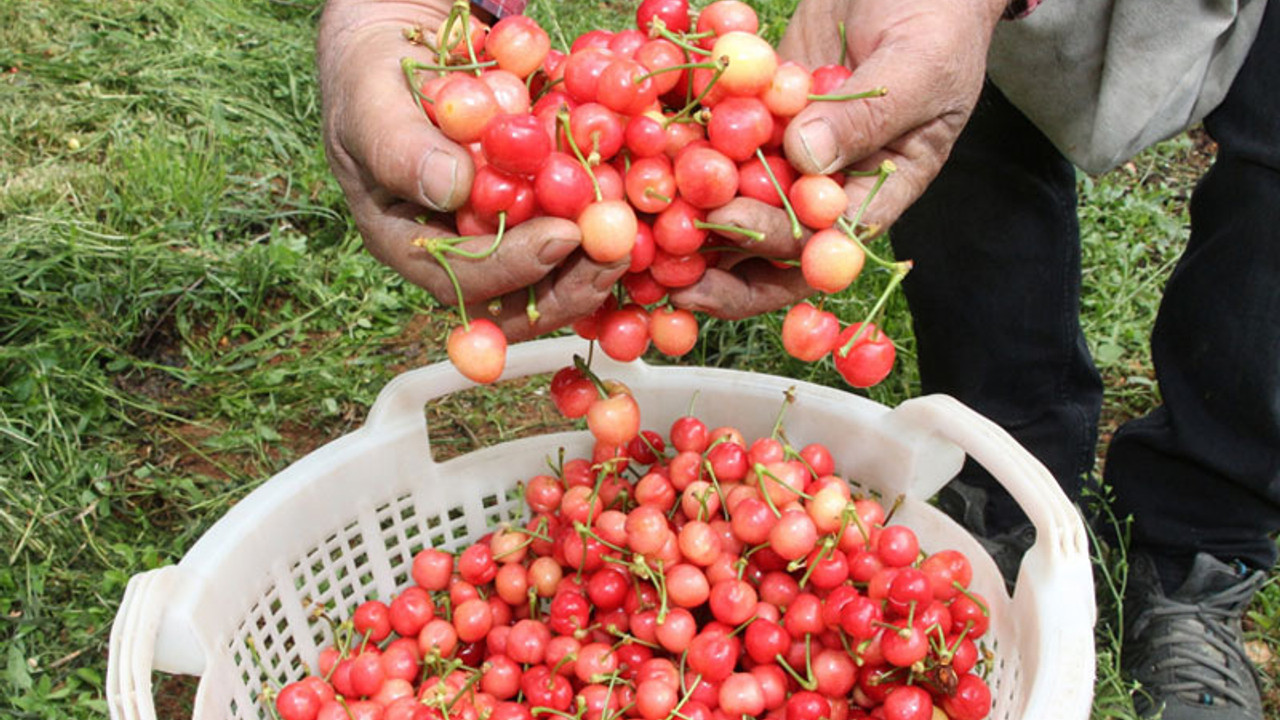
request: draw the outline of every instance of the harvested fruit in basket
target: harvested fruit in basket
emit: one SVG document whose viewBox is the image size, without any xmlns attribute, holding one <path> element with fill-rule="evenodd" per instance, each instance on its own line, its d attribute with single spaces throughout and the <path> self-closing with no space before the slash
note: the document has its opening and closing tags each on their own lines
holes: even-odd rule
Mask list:
<svg viewBox="0 0 1280 720">
<path fill-rule="evenodd" d="M 435 51 L 430 64 L 405 57 L 401 64 L 409 87 L 428 119 L 448 138 L 470 148 L 476 171 L 467 203 L 455 213 L 457 237 L 424 237 L 413 240 L 453 278 L 462 326 L 451 337 L 449 356 L 464 375 L 480 383 L 500 376 L 506 343 L 496 325 L 476 330 L 450 263 L 486 259 L 499 249 L 506 231 L 532 218 L 551 215 L 578 223 L 582 252 L 599 263 L 630 262 L 612 301 L 573 327 L 616 360 L 633 359 L 652 346 L 673 357 L 689 352 L 696 342 L 698 317 L 663 303 L 670 290 L 694 285 L 708 269 L 758 255 L 781 265 L 798 267 L 816 293 L 840 293 L 859 277 L 867 260 L 890 276 L 877 303 L 853 328 L 871 327 L 911 264 L 880 258 L 864 244 L 879 231 L 859 220 L 894 168 L 890 161 L 864 173 L 876 177 L 871 190 L 849 219 L 844 174 L 802 175 L 784 156 L 783 138 L 790 121 L 812 102 L 876 101 L 885 88 L 833 94 L 850 73 L 841 65 L 810 69 L 796 62 L 781 62 L 770 44 L 758 35 L 759 21 L 751 6 L 737 0 L 716 0 L 695 14 L 686 0 L 649 0 L 638 5 L 634 27 L 618 31 L 594 30 L 575 38 L 565 53 L 552 48 L 548 33 L 528 16 L 508 16 L 489 28 L 471 16 L 467 2 L 456 3 L 443 26 L 433 33 L 409 31 L 408 38 Z M 783 328 L 785 350 L 810 363 L 832 355 L 841 375 L 860 388 L 880 382 L 893 364 L 894 353 L 881 351 L 868 361 L 868 350 L 893 344 L 882 331 L 860 340 L 829 332 L 788 315 Z M 709 222 L 707 214 L 742 196 L 786 209 L 795 246 L 804 250 L 752 250 L 766 236 L 759 230 Z M 492 236 L 487 249 L 463 250 L 462 243 Z M 533 289 L 526 309 L 532 324 L 539 317 Z"/>
<path fill-rule="evenodd" d="M 357 605 L 349 621 L 332 624 L 333 641 L 313 662 L 319 673 L 283 687 L 273 699 L 281 720 L 332 720 L 339 718 L 509 720 L 734 720 L 745 717 L 796 720 L 883 718 L 887 720 L 980 720 L 990 712 L 991 694 L 984 678 L 990 655 L 981 644 L 990 623 L 986 602 L 969 587 L 973 571 L 967 556 L 951 548 L 925 553 L 912 529 L 891 522 L 895 505 L 854 491 L 823 444 L 794 446 L 782 430 L 782 413 L 769 437 L 747 438 L 735 427 L 709 427 L 690 411 L 662 431 L 639 428 L 639 412 L 624 385 L 601 380 L 579 359 L 557 374 L 553 394 L 575 393 L 583 381 L 595 392 L 588 400 L 556 398 L 558 407 L 585 408 L 596 443 L 591 457 L 560 458 L 544 472 L 533 469 L 522 484 L 525 514 L 452 552 L 430 547 L 417 552 L 408 571 L 413 584 L 387 600 L 367 599 Z"/>
</svg>

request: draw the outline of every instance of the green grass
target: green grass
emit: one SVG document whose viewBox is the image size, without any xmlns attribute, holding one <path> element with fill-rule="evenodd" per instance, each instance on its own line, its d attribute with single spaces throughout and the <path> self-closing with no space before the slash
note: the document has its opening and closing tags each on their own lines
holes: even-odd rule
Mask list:
<svg viewBox="0 0 1280 720">
<path fill-rule="evenodd" d="M 319 2 L 272 0 L 32 0 L 0 6 L 0 72 L 0 110 L 0 569 L 1 716 L 19 718 L 102 718 L 106 638 L 125 584 L 134 573 L 176 562 L 204 530 L 265 478 L 326 441 L 358 426 L 378 389 L 400 370 L 439 360 L 449 315 L 364 253 L 321 151 L 312 46 Z M 1145 341 L 1161 285 L 1185 238 L 1185 203 L 1196 156 L 1191 138 L 1180 138 L 1140 157 L 1131 170 L 1083 180 L 1086 276 L 1085 324 L 1109 387 L 1107 426 L 1144 411 L 1157 401 Z M 692 362 L 754 369 L 836 384 L 830 365 L 801 365 L 780 353 L 777 316 L 735 323 L 708 323 Z M 488 389 L 441 410 L 444 444 L 463 450 L 474 437 L 502 439 L 537 426 L 539 417 L 506 410 L 523 399 Z M 590 28 L 625 25 L 632 3 L 540 0 L 532 9 L 561 43 Z M 900 296 L 888 307 L 888 330 L 901 344 L 900 369 L 869 395 L 891 405 L 917 393 L 909 320 Z M 1104 596 L 1098 716 L 1124 716 L 1124 684 L 1114 672 L 1112 632 Z M 1273 582 L 1250 611 L 1254 637 L 1280 647 L 1280 590 Z M 776 40 L 795 0 L 774 0 L 758 4 L 765 34 Z M 873 293 L 864 287 L 834 300 L 844 317 L 861 317 Z M 1123 572 L 1121 557 L 1099 557 L 1104 571 Z"/>
</svg>

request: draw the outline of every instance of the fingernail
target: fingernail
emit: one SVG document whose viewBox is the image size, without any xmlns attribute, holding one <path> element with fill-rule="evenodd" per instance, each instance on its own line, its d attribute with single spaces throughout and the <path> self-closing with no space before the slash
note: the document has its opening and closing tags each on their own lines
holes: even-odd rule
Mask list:
<svg viewBox="0 0 1280 720">
<path fill-rule="evenodd" d="M 557 263 L 564 258 L 577 247 L 578 243 L 571 239 L 553 238 L 548 240 L 538 251 L 537 256 L 538 261 L 544 265 L 548 265 Z"/>
<path fill-rule="evenodd" d="M 833 168 L 829 167 L 836 162 L 838 150 L 834 129 L 827 119 L 819 117 L 810 120 L 801 126 L 799 136 L 804 151 L 807 155 L 812 167 L 819 173 L 829 172 Z"/>
<path fill-rule="evenodd" d="M 422 192 L 429 206 L 434 210 L 442 211 L 453 209 L 448 206 L 454 195 L 456 186 L 458 163 L 456 159 L 451 153 L 438 149 L 432 149 L 423 160 L 419 181 Z"/>
</svg>

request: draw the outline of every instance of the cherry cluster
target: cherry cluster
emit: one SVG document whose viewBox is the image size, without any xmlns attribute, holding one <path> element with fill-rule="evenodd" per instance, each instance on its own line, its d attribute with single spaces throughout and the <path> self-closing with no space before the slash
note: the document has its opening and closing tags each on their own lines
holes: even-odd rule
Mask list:
<svg viewBox="0 0 1280 720">
<path fill-rule="evenodd" d="M 698 321 L 692 312 L 661 304 L 670 290 L 695 284 L 710 265 L 750 252 L 750 241 L 764 238 L 760 230 L 708 223 L 708 213 L 741 196 L 786 209 L 797 242 L 812 233 L 798 259 L 777 261 L 799 266 L 811 287 L 823 293 L 838 293 L 856 280 L 868 258 L 895 271 L 886 297 L 910 265 L 882 260 L 861 242 L 876 230 L 859 224 L 862 211 L 893 168 L 889 162 L 868 174 L 879 177 L 855 218 L 846 220 L 845 174 L 803 175 L 782 154 L 787 123 L 811 103 L 877 97 L 883 88 L 852 95 L 830 95 L 852 74 L 842 63 L 810 70 L 796 62 L 783 62 L 759 32 L 757 12 L 741 0 L 715 0 L 694 16 L 686 0 L 643 0 L 636 11 L 636 27 L 619 31 L 593 30 L 575 38 L 567 54 L 552 48 L 548 34 L 529 16 L 508 16 L 489 28 L 469 14 L 465 0 L 461 0 L 431 41 L 415 32 L 411 38 L 435 50 L 435 63 L 403 60 L 403 71 L 429 119 L 449 138 L 469 148 L 477 168 L 468 201 L 455 214 L 458 237 L 418 238 L 415 243 L 448 269 L 449 256 L 475 260 L 496 252 L 506 230 L 537 215 L 573 219 L 581 231 L 581 251 L 600 263 L 630 262 L 616 294 L 573 328 L 616 360 L 633 360 L 652 346 L 671 357 L 685 354 L 697 343 Z M 865 387 L 881 381 L 893 364 L 893 343 L 869 321 L 883 307 L 883 297 L 866 321 L 842 329 L 835 315 L 804 303 L 784 320 L 783 345 L 795 357 L 813 362 L 833 353 L 838 371 L 855 386 Z M 496 380 L 504 366 L 506 341 L 500 329 L 488 319 L 468 319 L 462 306 L 462 324 L 449 335 L 448 356 L 464 374 L 480 383 Z M 461 243 L 490 235 L 495 239 L 485 250 L 463 250 Z M 536 300 L 530 288 L 529 317 L 537 321 Z"/>
<path fill-rule="evenodd" d="M 319 656 L 318 674 L 283 687 L 273 703 L 282 720 L 852 720 L 980 720 L 989 714 L 988 652 L 979 644 L 990 624 L 985 600 L 969 588 L 973 569 L 964 553 L 948 549 L 925 554 L 913 530 L 890 522 L 894 507 L 852 490 L 823 444 L 791 445 L 778 418 L 773 434 L 748 441 L 736 427 L 710 427 L 691 413 L 677 418 L 665 433 L 636 430 L 639 414 L 626 387 L 601 381 L 581 361 L 559 372 L 552 393 L 561 409 L 586 409 L 596 444 L 591 457 L 565 459 L 522 484 L 527 520 L 497 528 L 456 554 L 428 547 L 415 555 L 411 567 L 412 585 L 388 601 L 363 601 Z M 581 378 L 597 386 L 594 399 L 570 390 Z"/>
</svg>

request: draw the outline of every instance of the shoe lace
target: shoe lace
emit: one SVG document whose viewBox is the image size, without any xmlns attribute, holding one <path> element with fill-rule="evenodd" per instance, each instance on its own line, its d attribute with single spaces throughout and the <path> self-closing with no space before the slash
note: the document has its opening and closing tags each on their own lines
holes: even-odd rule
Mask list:
<svg viewBox="0 0 1280 720">
<path fill-rule="evenodd" d="M 1250 707 L 1252 694 L 1245 686 L 1256 682 L 1256 671 L 1244 652 L 1237 620 L 1261 583 L 1261 576 L 1235 585 L 1197 603 L 1188 603 L 1165 597 L 1155 598 L 1136 620 L 1132 631 L 1139 637 L 1152 625 L 1167 628 L 1153 633 L 1146 655 L 1159 659 L 1154 662 L 1155 677 L 1147 683 L 1155 696 L 1178 697 L 1195 704 L 1218 704 L 1218 699 L 1239 707 Z"/>
</svg>

